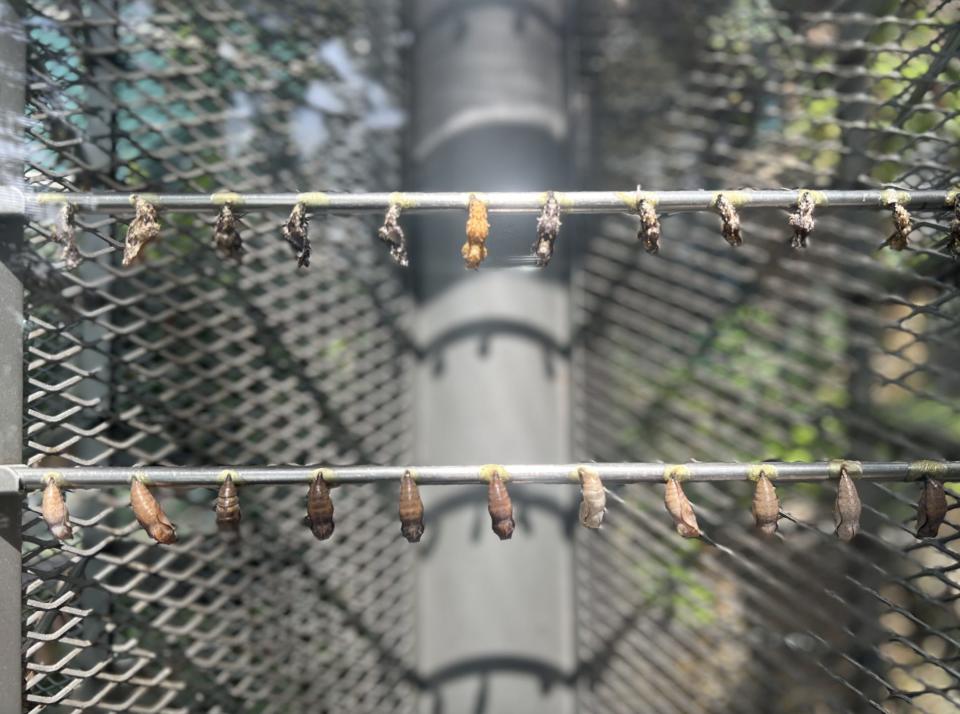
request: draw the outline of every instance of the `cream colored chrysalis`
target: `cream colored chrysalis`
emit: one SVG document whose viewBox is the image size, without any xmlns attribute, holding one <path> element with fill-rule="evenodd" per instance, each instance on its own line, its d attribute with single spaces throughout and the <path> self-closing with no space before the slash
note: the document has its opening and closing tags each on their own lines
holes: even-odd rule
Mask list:
<svg viewBox="0 0 960 714">
<path fill-rule="evenodd" d="M 579 520 L 584 527 L 596 529 L 600 528 L 606 509 L 606 497 L 604 487 L 598 474 L 594 471 L 585 467 L 580 467 L 577 472 L 581 483 L 581 492 L 582 498 L 579 511 Z"/>
<path fill-rule="evenodd" d="M 66 540 L 73 536 L 72 525 L 69 518 L 69 514 L 62 491 L 58 485 L 58 474 L 49 474 L 46 478 L 47 483 L 42 496 L 41 514 L 51 533 L 59 540 Z"/>
</svg>

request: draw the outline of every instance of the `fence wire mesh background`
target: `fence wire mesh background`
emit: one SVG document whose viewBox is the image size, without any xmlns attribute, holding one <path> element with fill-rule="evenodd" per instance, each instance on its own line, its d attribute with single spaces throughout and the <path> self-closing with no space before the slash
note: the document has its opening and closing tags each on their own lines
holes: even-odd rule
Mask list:
<svg viewBox="0 0 960 714">
<path fill-rule="evenodd" d="M 732 252 L 720 238 L 717 216 L 684 214 L 663 220 L 663 252 L 655 258 L 638 250 L 635 219 L 595 221 L 576 275 L 578 342 L 578 460 L 817 459 L 846 454 L 865 459 L 957 458 L 960 423 L 957 266 L 944 247 L 950 216 L 924 214 L 907 252 L 876 251 L 891 231 L 889 214 L 834 209 L 819 216 L 809 251 L 792 251 L 785 212 L 745 214 L 743 248 Z M 663 517 L 660 491 L 638 486 L 623 489 L 629 508 L 614 506 L 605 531 L 578 533 L 577 567 L 580 657 L 599 664 L 579 680 L 583 711 L 892 711 L 954 712 L 960 709 L 957 513 L 952 509 L 937 541 L 919 542 L 912 535 L 917 486 L 861 484 L 865 532 L 849 547 L 831 535 L 833 486 L 782 486 L 782 537 L 770 545 L 750 533 L 749 488 L 699 484 L 687 489 L 709 534 L 732 550 L 732 556 L 697 542 L 681 542 Z M 960 181 L 960 8 L 948 2 L 735 2 L 717 3 L 589 3 L 581 14 L 583 85 L 591 97 L 592 185 L 662 187 L 862 187 L 949 188 Z"/>
<path fill-rule="evenodd" d="M 888 215 L 831 209 L 819 215 L 809 251 L 792 252 L 785 214 L 747 212 L 744 248 L 733 252 L 721 241 L 716 215 L 667 216 L 661 256 L 642 254 L 631 218 L 577 219 L 581 251 L 574 269 L 577 458 L 603 460 L 960 458 L 957 267 L 943 246 L 951 216 L 922 214 L 907 252 L 876 251 L 890 232 Z M 402 463 L 409 459 L 407 290 L 367 221 L 345 217 L 314 219 L 312 266 L 297 272 L 277 229 L 284 216 L 257 212 L 243 216 L 247 253 L 241 266 L 218 259 L 210 244 L 212 216 L 171 215 L 146 267 L 119 267 L 124 224 L 107 215 L 80 215 L 82 264 L 72 273 L 61 271 L 48 217 L 28 226 L 25 449 L 27 463 L 53 466 L 297 462 Z M 409 711 L 414 707 L 413 554 L 396 534 L 394 491 L 364 486 L 337 490 L 337 546 L 316 557 L 299 490 L 260 487 L 244 493 L 244 547 L 234 549 L 212 534 L 211 492 L 160 493 L 182 537 L 174 548 L 151 546 L 130 516 L 124 492 L 76 492 L 70 502 L 79 537 L 59 547 L 39 521 L 33 496 L 24 515 L 25 708 L 29 711 L 294 711 L 308 706 L 349 711 Z M 912 538 L 916 485 L 861 484 L 865 532 L 850 546 L 830 534 L 831 486 L 783 486 L 782 538 L 764 543 L 748 530 L 749 487 L 699 484 L 688 487 L 706 531 L 730 552 L 677 538 L 663 514 L 659 489 L 624 487 L 601 532 L 576 532 L 579 707 L 584 711 L 956 711 L 960 702 L 956 509 L 934 542 Z M 579 88 L 587 99 L 578 184 L 588 188 L 809 187 L 946 188 L 960 184 L 960 11 L 948 2 L 761 2 L 658 3 L 605 0 L 578 4 Z M 28 2 L 27 181 L 37 190 L 268 191 L 320 188 L 390 190 L 398 187 L 402 113 L 400 1 L 341 0 L 327 3 L 205 2 Z"/>
<path fill-rule="evenodd" d="M 50 466 L 160 464 L 401 462 L 409 458 L 407 359 L 396 331 L 409 304 L 401 277 L 375 240 L 374 226 L 355 218 L 314 219 L 312 266 L 298 271 L 278 231 L 283 215 L 248 213 L 242 220 L 247 253 L 241 265 L 219 259 L 211 246 L 212 216 L 170 215 L 146 266 L 120 267 L 125 224 L 105 215 L 80 216 L 82 265 L 72 273 L 60 270 L 47 219 L 28 226 L 25 460 Z M 71 499 L 80 537 L 59 548 L 38 519 L 34 496 L 24 520 L 25 708 L 30 711 L 298 711 L 313 707 L 360 711 L 408 711 L 413 701 L 401 665 L 412 650 L 412 552 L 397 541 L 394 492 L 362 487 L 337 491 L 338 547 L 320 552 L 303 521 L 305 489 L 265 488 L 244 492 L 244 543 L 230 548 L 212 532 L 212 491 L 159 494 L 180 530 L 181 544 L 162 550 L 149 543 L 129 512 L 127 492 L 78 491 Z M 32 187 L 54 190 L 273 191 L 330 185 L 352 190 L 394 188 L 399 175 L 399 3 L 342 0 L 323 4 L 248 2 L 38 2 L 28 5 L 27 180 Z"/>
</svg>

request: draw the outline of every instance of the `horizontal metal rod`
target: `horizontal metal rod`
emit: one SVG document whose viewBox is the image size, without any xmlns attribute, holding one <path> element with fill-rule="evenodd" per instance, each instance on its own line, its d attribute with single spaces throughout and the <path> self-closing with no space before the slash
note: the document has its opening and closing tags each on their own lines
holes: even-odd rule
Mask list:
<svg viewBox="0 0 960 714">
<path fill-rule="evenodd" d="M 838 478 L 841 464 L 846 464 L 851 476 L 878 481 L 909 481 L 929 476 L 948 481 L 960 480 L 960 462 L 925 461 L 905 462 L 858 462 L 848 461 L 812 462 L 717 463 L 697 462 L 682 464 L 644 463 L 584 463 L 523 465 L 411 466 L 356 466 L 323 468 L 324 479 L 332 483 L 363 483 L 398 481 L 406 470 L 410 469 L 419 484 L 460 484 L 485 483 L 496 468 L 505 480 L 518 483 L 577 483 L 579 467 L 590 468 L 609 484 L 626 483 L 660 483 L 672 475 L 684 481 L 716 482 L 753 480 L 762 472 L 780 482 L 806 482 L 825 481 Z M 190 487 L 218 485 L 228 469 L 237 483 L 283 485 L 307 483 L 314 478 L 317 467 L 299 466 L 229 467 L 80 467 L 64 469 L 50 469 L 11 465 L 2 468 L 13 474 L 21 490 L 40 489 L 51 473 L 64 488 L 97 488 L 127 485 L 135 474 L 156 485 Z"/>
<path fill-rule="evenodd" d="M 214 211 L 226 203 L 244 210 L 289 209 L 302 202 L 314 212 L 352 213 L 385 211 L 390 205 L 399 204 L 404 211 L 433 211 L 466 210 L 471 192 L 388 193 L 331 193 L 327 192 L 248 194 L 223 192 L 211 194 L 115 193 L 32 193 L 10 186 L 0 188 L 0 215 L 35 215 L 43 206 L 71 204 L 80 211 L 119 214 L 133 212 L 133 197 L 138 195 L 160 209 L 177 212 Z M 701 211 L 713 209 L 721 192 L 736 207 L 789 209 L 795 206 L 803 189 L 791 190 L 763 190 L 607 191 L 554 192 L 562 211 L 569 213 L 614 213 L 635 211 L 638 197 L 651 201 L 662 211 Z M 918 209 L 943 209 L 954 204 L 959 190 L 837 190 L 811 191 L 817 206 L 877 208 L 896 202 Z M 491 212 L 538 212 L 545 203 L 547 194 L 542 192 L 475 192 Z"/>
</svg>

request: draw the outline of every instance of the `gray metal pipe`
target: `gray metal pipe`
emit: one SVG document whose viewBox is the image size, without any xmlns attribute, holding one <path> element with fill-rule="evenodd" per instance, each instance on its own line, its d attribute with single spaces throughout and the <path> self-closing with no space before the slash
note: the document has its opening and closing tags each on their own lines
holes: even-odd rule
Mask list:
<svg viewBox="0 0 960 714">
<path fill-rule="evenodd" d="M 643 463 L 591 463 L 436 466 L 364 466 L 328 467 L 320 469 L 324 479 L 334 484 L 354 484 L 396 481 L 409 469 L 421 485 L 483 484 L 487 482 L 493 469 L 497 468 L 503 479 L 510 483 L 535 484 L 569 484 L 578 482 L 578 468 L 585 467 L 595 472 L 608 484 L 643 483 L 661 483 L 672 474 L 686 482 L 723 482 L 755 479 L 761 471 L 779 482 L 819 482 L 838 478 L 840 465 L 845 463 L 853 477 L 873 481 L 908 481 L 930 476 L 946 481 L 960 481 L 960 462 L 924 460 L 911 462 L 859 462 L 853 461 L 726 463 L 695 462 L 683 464 Z M 53 474 L 61 485 L 68 488 L 98 488 L 126 486 L 136 474 L 155 485 L 187 487 L 213 487 L 222 481 L 225 473 L 230 472 L 237 483 L 251 485 L 292 485 L 309 483 L 317 474 L 317 467 L 264 466 L 260 467 L 79 467 L 60 470 L 10 465 L 0 468 L 16 478 L 22 491 L 42 488 L 49 475 Z"/>
<path fill-rule="evenodd" d="M 68 202 L 82 212 L 133 213 L 133 196 L 138 195 L 160 209 L 175 212 L 214 211 L 225 204 L 249 210 L 290 210 L 298 203 L 303 203 L 314 212 L 350 213 L 385 212 L 391 205 L 399 204 L 405 212 L 466 210 L 471 192 L 425 192 L 333 193 L 319 192 L 260 194 L 219 193 L 209 194 L 48 193 L 29 193 L 12 186 L 0 186 L 0 215 L 34 214 L 45 206 L 58 206 Z M 650 201 L 661 211 L 704 211 L 713 209 L 718 195 L 723 194 L 738 208 L 771 208 L 788 209 L 795 206 L 802 190 L 734 190 L 638 191 L 629 189 L 624 191 L 556 191 L 555 195 L 564 213 L 618 213 L 635 211 L 638 196 Z M 818 207 L 882 208 L 894 201 L 914 209 L 943 210 L 957 201 L 958 190 L 934 190 L 912 191 L 886 189 L 882 190 L 843 190 L 811 191 Z M 537 213 L 546 201 L 546 191 L 477 192 L 490 212 Z"/>
</svg>

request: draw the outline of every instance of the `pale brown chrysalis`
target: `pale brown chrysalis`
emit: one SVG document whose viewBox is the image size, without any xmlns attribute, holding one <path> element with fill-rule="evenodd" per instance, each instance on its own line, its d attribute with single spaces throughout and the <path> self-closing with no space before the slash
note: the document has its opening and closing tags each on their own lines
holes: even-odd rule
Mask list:
<svg viewBox="0 0 960 714">
<path fill-rule="evenodd" d="M 69 514 L 63 494 L 55 478 L 49 477 L 42 496 L 41 514 L 52 535 L 61 541 L 69 539 L 73 534 L 72 525 L 69 518 Z"/>
<path fill-rule="evenodd" d="M 159 237 L 161 228 L 156 207 L 139 196 L 133 196 L 135 214 L 134 219 L 130 222 L 126 236 L 122 264 L 128 266 L 134 264 L 141 256 L 144 249 Z"/>
<path fill-rule="evenodd" d="M 762 471 L 757 479 L 751 510 L 758 530 L 767 535 L 772 535 L 777 532 L 780 509 L 780 503 L 773 483 Z"/>
<path fill-rule="evenodd" d="M 66 202 L 61 209 L 58 224 L 53 234 L 53 239 L 61 245 L 61 253 L 60 257 L 64 264 L 64 269 L 69 271 L 74 269 L 81 263 L 81 258 L 76 241 L 76 207 Z"/>
<path fill-rule="evenodd" d="M 679 480 L 674 476 L 670 476 L 666 482 L 664 501 L 666 509 L 673 519 L 678 534 L 686 538 L 695 538 L 702 535 L 692 505 L 683 490 Z"/>
<path fill-rule="evenodd" d="M 581 486 L 581 494 L 582 498 L 579 511 L 579 520 L 584 527 L 596 529 L 600 527 L 606 510 L 606 494 L 599 475 L 595 471 L 581 466 L 578 470 Z"/>
<path fill-rule="evenodd" d="M 927 477 L 924 484 L 918 503 L 917 526 L 917 538 L 936 538 L 940 527 L 946 515 L 947 509 L 947 503 L 942 481 Z"/>
<path fill-rule="evenodd" d="M 898 202 L 894 201 L 887 204 L 892 211 L 894 231 L 889 238 L 885 241 L 884 245 L 889 246 L 892 250 L 901 251 L 905 250 L 909 244 L 909 235 L 913 230 L 912 218 L 908 210 Z"/>
<path fill-rule="evenodd" d="M 321 473 L 317 474 L 309 489 L 307 499 L 307 514 L 306 521 L 315 537 L 321 541 L 331 537 L 335 529 L 334 516 L 334 508 L 329 489 Z"/>
<path fill-rule="evenodd" d="M 834 513 L 836 528 L 835 532 L 839 539 L 849 543 L 859 531 L 862 506 L 855 484 L 845 467 L 841 465 Z"/>
<path fill-rule="evenodd" d="M 399 509 L 399 516 L 401 523 L 401 533 L 411 543 L 419 542 L 424 532 L 424 525 L 423 520 L 424 508 L 417 485 L 409 469 L 403 474 L 400 486 Z"/>
<path fill-rule="evenodd" d="M 515 525 L 513 517 L 512 504 L 507 489 L 498 472 L 494 472 L 491 476 L 488 487 L 488 510 L 491 517 L 492 529 L 501 540 L 510 539 L 514 531 Z"/>
<path fill-rule="evenodd" d="M 815 221 L 813 215 L 815 203 L 813 196 L 810 191 L 801 191 L 797 205 L 796 212 L 789 215 L 789 224 L 793 229 L 793 235 L 791 239 L 791 246 L 795 249 L 804 249 L 808 247 L 808 239 L 815 227 Z"/>
<path fill-rule="evenodd" d="M 240 521 L 242 517 L 237 489 L 231 474 L 227 473 L 219 489 L 215 509 L 217 526 L 220 533 L 238 533 Z"/>
<path fill-rule="evenodd" d="M 721 218 L 721 228 L 724 239 L 733 247 L 738 247 L 742 245 L 743 241 L 741 231 L 741 227 L 740 218 L 734 206 L 727 197 L 721 194 L 716 198 L 715 207 Z"/>
<path fill-rule="evenodd" d="M 555 242 L 558 236 L 561 225 L 560 214 L 560 207 L 553 191 L 548 191 L 545 203 L 538 218 L 536 227 L 537 239 L 533 246 L 533 253 L 538 267 L 546 267 L 553 256 Z"/>
<path fill-rule="evenodd" d="M 462 247 L 461 252 L 466 268 L 476 270 L 482 261 L 487 257 L 488 251 L 485 243 L 489 233 L 490 226 L 487 219 L 487 206 L 475 195 L 471 193 L 468 204 L 468 217 L 466 225 L 466 241 Z"/>
<path fill-rule="evenodd" d="M 140 478 L 135 476 L 132 480 L 130 499 L 132 509 L 139 523 L 154 540 L 162 544 L 171 544 L 177 541 L 175 528 L 165 514 L 162 508 L 148 487 L 142 482 Z"/>
</svg>

